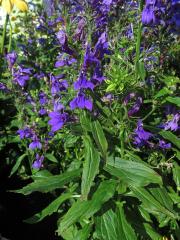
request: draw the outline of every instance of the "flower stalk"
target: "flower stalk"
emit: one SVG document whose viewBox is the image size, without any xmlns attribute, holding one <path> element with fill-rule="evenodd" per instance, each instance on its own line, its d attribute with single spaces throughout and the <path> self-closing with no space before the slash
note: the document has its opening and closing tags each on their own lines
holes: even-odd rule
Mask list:
<svg viewBox="0 0 180 240">
<path fill-rule="evenodd" d="M 6 14 L 5 22 L 4 25 L 2 38 L 1 45 L 1 52 L 0 53 L 3 54 L 4 50 L 5 41 L 6 37 L 7 27 L 9 19 L 9 14 Z"/>
<path fill-rule="evenodd" d="M 136 76 L 138 77 L 139 70 L 139 66 L 140 52 L 141 43 L 142 31 L 142 24 L 141 20 L 139 20 L 138 29 L 137 37 L 136 46 L 136 53 L 135 62 Z M 139 2 L 139 15 L 141 15 L 143 8 L 144 2 L 145 1 L 141 0 Z"/>
<path fill-rule="evenodd" d="M 12 25 L 10 20 L 9 22 L 10 29 L 9 36 L 9 41 L 8 50 L 8 54 L 11 50 L 12 44 Z"/>
</svg>

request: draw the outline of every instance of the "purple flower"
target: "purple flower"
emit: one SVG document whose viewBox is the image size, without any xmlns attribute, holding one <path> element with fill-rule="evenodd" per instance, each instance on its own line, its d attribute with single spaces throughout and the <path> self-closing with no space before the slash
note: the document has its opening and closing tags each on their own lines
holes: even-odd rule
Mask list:
<svg viewBox="0 0 180 240">
<path fill-rule="evenodd" d="M 124 99 L 123 104 L 126 105 L 128 104 L 130 100 L 134 98 L 136 95 L 136 94 L 132 92 L 133 93 L 129 93 Z"/>
<path fill-rule="evenodd" d="M 67 44 L 67 38 L 66 34 L 64 30 L 61 30 L 56 34 L 57 38 L 58 39 L 60 44 L 63 45 Z"/>
<path fill-rule="evenodd" d="M 49 114 L 50 120 L 48 122 L 49 125 L 51 125 L 51 131 L 54 132 L 62 128 L 65 123 L 67 120 L 67 115 L 68 117 L 67 113 L 51 112 Z"/>
<path fill-rule="evenodd" d="M 45 44 L 47 40 L 44 38 L 40 38 L 39 37 L 38 42 L 40 45 L 45 45 Z"/>
<path fill-rule="evenodd" d="M 177 112 L 177 114 L 173 115 L 172 119 L 167 121 L 164 125 L 164 129 L 166 130 L 177 131 L 179 128 L 178 124 L 180 117 L 180 116 Z"/>
<path fill-rule="evenodd" d="M 69 66 L 76 62 L 77 62 L 77 60 L 69 55 L 65 53 L 61 54 L 60 53 L 58 57 L 57 58 L 57 62 L 56 60 L 55 67 L 57 68 L 62 67 L 66 65 Z"/>
<path fill-rule="evenodd" d="M 21 140 L 22 139 L 27 138 L 31 138 L 33 135 L 32 130 L 29 128 L 27 127 L 23 129 L 19 129 L 17 132 L 19 135 Z"/>
<path fill-rule="evenodd" d="M 107 41 L 107 33 L 105 32 L 103 32 L 99 38 L 95 46 L 94 51 L 94 55 L 96 58 L 101 60 L 102 58 L 103 60 L 104 54 L 110 54 L 110 53 L 109 49 L 108 51 L 109 45 Z"/>
<path fill-rule="evenodd" d="M 106 94 L 102 99 L 102 101 L 106 103 L 107 102 L 108 103 L 109 101 L 109 103 L 113 102 L 114 98 L 115 97 L 111 94 Z"/>
<path fill-rule="evenodd" d="M 125 34 L 127 37 L 127 38 L 132 39 L 134 38 L 133 27 L 133 26 L 131 23 L 127 28 L 127 30 Z"/>
<path fill-rule="evenodd" d="M 36 72 L 33 76 L 35 78 L 39 80 L 43 79 L 45 76 L 46 75 L 42 72 L 38 72 L 40 73 Z"/>
<path fill-rule="evenodd" d="M 146 25 L 153 23 L 151 24 L 155 24 L 156 23 L 156 19 L 154 11 L 154 10 L 151 6 L 149 7 L 145 7 L 142 13 L 142 23 L 144 24 L 148 24 Z"/>
<path fill-rule="evenodd" d="M 92 90 L 94 89 L 94 84 L 87 80 L 87 79 L 84 73 L 82 72 L 81 72 L 79 77 L 78 79 L 74 84 L 74 89 L 77 90 L 84 89 L 88 89 L 88 88 Z"/>
<path fill-rule="evenodd" d="M 128 110 L 128 115 L 129 117 L 133 115 L 138 112 L 142 103 L 142 98 L 140 97 L 138 97 L 135 103 L 129 111 Z"/>
<path fill-rule="evenodd" d="M 46 13 L 48 17 L 52 16 L 54 14 L 55 10 L 55 1 L 53 0 L 43 0 L 43 5 Z"/>
<path fill-rule="evenodd" d="M 57 100 L 54 102 L 53 111 L 55 112 L 59 111 L 63 109 L 64 109 L 64 105 Z"/>
<path fill-rule="evenodd" d="M 39 115 L 41 115 L 42 116 L 47 114 L 47 110 L 43 108 L 42 107 L 39 111 Z"/>
<path fill-rule="evenodd" d="M 74 98 L 70 103 L 70 107 L 72 110 L 76 108 L 85 109 L 92 111 L 92 109 L 93 105 L 91 100 L 85 97 L 86 96 L 82 93 L 78 93 L 77 97 Z"/>
<path fill-rule="evenodd" d="M 22 87 L 24 87 L 29 79 L 30 79 L 31 71 L 33 69 L 20 67 L 19 68 L 18 70 L 14 72 L 13 77 L 14 82 L 18 84 Z"/>
<path fill-rule="evenodd" d="M 77 30 L 76 28 L 75 33 L 73 37 L 75 40 L 81 40 L 79 41 L 83 40 L 85 33 L 84 35 L 84 30 L 86 23 L 85 19 L 83 18 L 82 17 L 78 23 Z"/>
<path fill-rule="evenodd" d="M 136 101 L 134 105 L 132 106 L 128 112 L 128 115 L 129 117 L 133 115 L 138 112 L 142 103 L 142 99 L 141 97 L 137 97 L 135 93 L 129 93 L 125 98 L 123 102 L 125 106 L 126 105 L 127 105 L 131 99 L 132 99 L 136 97 Z"/>
<path fill-rule="evenodd" d="M 40 149 L 42 148 L 42 145 L 37 137 L 37 136 L 34 135 L 33 137 L 33 141 L 29 144 L 29 148 L 33 150 L 37 148 Z"/>
<path fill-rule="evenodd" d="M 172 15 L 172 17 L 171 21 L 175 26 L 177 29 L 180 29 L 180 1 L 178 0 L 174 0 L 174 1 L 172 0 L 172 7 L 170 11 L 170 15 Z"/>
<path fill-rule="evenodd" d="M 26 102 L 30 104 L 35 107 L 36 105 L 36 104 L 33 98 L 31 98 L 33 97 L 27 94 L 29 93 L 24 92 L 24 94 L 26 98 Z"/>
<path fill-rule="evenodd" d="M 6 57 L 6 58 L 8 62 L 9 67 L 11 70 L 14 65 L 17 59 L 17 53 L 13 51 L 13 52 L 7 54 Z"/>
<path fill-rule="evenodd" d="M 5 91 L 3 92 L 8 92 L 9 90 L 5 84 L 0 82 L 0 90 Z"/>
<path fill-rule="evenodd" d="M 91 78 L 91 82 L 97 86 L 98 85 L 102 83 L 105 79 L 105 78 L 102 74 L 102 73 L 99 63 L 95 68 L 93 74 L 93 76 Z"/>
<path fill-rule="evenodd" d="M 167 143 L 163 140 L 159 140 L 159 147 L 163 149 L 167 149 L 171 148 L 171 143 Z"/>
<path fill-rule="evenodd" d="M 90 1 L 90 4 L 94 13 L 94 17 L 96 25 L 96 31 L 95 33 L 96 37 L 99 37 L 104 30 L 105 32 L 108 22 L 108 14 L 110 10 L 111 6 L 113 2 L 112 0 L 94 0 Z"/>
<path fill-rule="evenodd" d="M 52 95 L 54 96 L 60 92 L 61 91 L 66 91 L 67 87 L 68 89 L 68 84 L 66 80 L 60 80 L 62 76 L 53 76 L 52 74 L 51 79 L 52 84 L 51 91 Z"/>
<path fill-rule="evenodd" d="M 45 105 L 46 104 L 48 100 L 46 95 L 42 90 L 39 94 L 39 99 L 40 105 Z"/>
<path fill-rule="evenodd" d="M 147 143 L 147 139 L 148 140 L 154 135 L 152 134 L 151 133 L 146 131 L 143 129 L 143 125 L 142 120 L 138 120 L 137 127 L 134 132 L 135 135 L 134 139 L 134 141 L 135 139 L 134 144 L 140 147 L 146 144 Z"/>
<path fill-rule="evenodd" d="M 41 156 L 38 154 L 36 154 L 36 159 L 32 165 L 33 168 L 36 169 L 40 169 L 42 166 L 42 164 L 44 160 L 44 156 L 42 154 Z"/>
<path fill-rule="evenodd" d="M 100 64 L 100 61 L 96 58 L 94 54 L 91 50 L 89 43 L 86 48 L 86 51 L 84 57 L 83 69 L 87 69 L 88 67 L 93 65 L 96 64 L 94 65 Z"/>
</svg>

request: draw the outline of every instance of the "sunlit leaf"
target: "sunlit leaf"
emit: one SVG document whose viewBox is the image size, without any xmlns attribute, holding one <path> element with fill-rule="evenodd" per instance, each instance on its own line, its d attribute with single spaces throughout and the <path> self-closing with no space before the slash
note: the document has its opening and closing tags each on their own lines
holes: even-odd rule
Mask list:
<svg viewBox="0 0 180 240">
<path fill-rule="evenodd" d="M 117 221 L 116 214 L 110 209 L 105 213 L 98 217 L 97 217 L 95 222 L 96 224 L 96 233 L 99 239 L 104 240 L 117 240 L 118 238 L 117 239 L 116 225 Z"/>
<path fill-rule="evenodd" d="M 70 193 L 66 193 L 64 194 L 63 194 L 56 199 L 52 202 L 45 208 L 40 212 L 35 214 L 35 215 L 25 220 L 24 221 L 24 222 L 32 224 L 36 223 L 43 220 L 46 217 L 52 215 L 55 211 L 56 213 L 58 209 L 61 204 L 72 196 L 72 194 Z"/>
<path fill-rule="evenodd" d="M 164 138 L 168 140 L 175 145 L 180 149 L 180 139 L 175 135 L 171 132 L 169 131 L 160 131 L 159 134 Z"/>
<path fill-rule="evenodd" d="M 133 228 L 132 227 L 128 222 L 125 216 L 123 207 L 123 203 L 118 203 L 117 206 L 117 239 L 130 240 L 137 240 L 137 238 Z"/>
<path fill-rule="evenodd" d="M 71 181 L 80 176 L 81 170 L 73 170 L 75 171 L 68 172 L 58 175 L 51 176 L 48 178 L 40 180 L 36 180 L 28 185 L 19 190 L 14 191 L 14 192 L 19 193 L 26 195 L 36 191 L 43 192 L 47 192 L 60 188 L 64 187 L 64 185 Z"/>
<path fill-rule="evenodd" d="M 17 160 L 11 171 L 10 176 L 12 176 L 18 169 L 20 165 L 24 159 L 27 155 L 26 153 L 22 155 L 17 159 Z"/>
<path fill-rule="evenodd" d="M 83 166 L 82 180 L 81 185 L 81 191 L 83 198 L 86 198 L 89 192 L 92 185 L 93 181 L 95 177 L 98 172 L 100 157 L 98 152 L 94 147 L 90 137 L 88 136 L 86 136 L 82 139 L 84 139 L 85 149 L 85 158 Z"/>
<path fill-rule="evenodd" d="M 109 157 L 107 165 L 104 169 L 112 175 L 117 177 L 121 180 L 130 185 L 137 186 L 145 186 L 151 183 L 155 183 L 162 184 L 162 182 L 161 178 L 156 172 L 146 165 L 143 164 L 139 162 L 136 162 L 127 160 L 123 160 L 119 158 L 115 158 L 113 162 L 113 159 Z"/>
<path fill-rule="evenodd" d="M 91 200 L 85 201 L 79 200 L 73 204 L 66 214 L 63 217 L 60 221 L 60 223 L 58 227 L 58 231 L 59 235 L 63 232 L 67 230 L 70 226 L 79 221 L 83 219 L 88 219 L 94 215 L 97 211 L 101 209 L 102 205 L 110 199 L 113 195 L 115 191 L 116 183 L 115 181 L 105 181 L 100 184 L 100 185 L 94 194 Z"/>
<path fill-rule="evenodd" d="M 100 121 L 94 121 L 92 124 L 92 131 L 94 139 L 98 147 L 101 152 L 103 157 L 106 158 L 107 153 L 108 145 L 104 132 L 100 123 L 98 122 Z"/>
</svg>

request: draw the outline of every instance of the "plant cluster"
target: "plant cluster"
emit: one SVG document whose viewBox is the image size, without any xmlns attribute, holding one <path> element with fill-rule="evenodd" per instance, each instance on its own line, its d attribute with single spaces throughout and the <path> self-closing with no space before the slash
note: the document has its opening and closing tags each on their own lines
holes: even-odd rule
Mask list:
<svg viewBox="0 0 180 240">
<path fill-rule="evenodd" d="M 9 153 L 7 164 L 13 166 L 10 175 L 17 174 L 22 178 L 32 179 L 32 183 L 14 192 L 27 195 L 37 191 L 45 193 L 51 192 L 54 199 L 44 210 L 25 220 L 28 224 L 37 223 L 53 213 L 57 213 L 57 235 L 66 240 L 85 240 L 154 239 L 179 239 L 180 231 L 178 226 L 179 214 L 180 168 L 178 164 L 180 157 L 179 127 L 180 111 L 179 85 L 180 79 L 178 64 L 179 57 L 180 5 L 179 0 L 148 0 L 144 1 L 102 0 L 57 1 L 53 0 L 46 0 L 41 7 L 32 12 L 28 11 L 25 16 L 20 15 L 15 21 L 15 28 L 11 26 L 12 18 L 9 9 L 3 30 L 1 50 L 0 101 L 8 103 L 9 109 L 5 106 L 1 111 L 2 118 L 0 148 L 1 153 L 12 143 L 15 150 Z M 28 10 L 25 1 L 18 0 L 12 2 L 16 5 L 22 10 Z M 7 28 L 8 20 L 11 27 Z"/>
</svg>

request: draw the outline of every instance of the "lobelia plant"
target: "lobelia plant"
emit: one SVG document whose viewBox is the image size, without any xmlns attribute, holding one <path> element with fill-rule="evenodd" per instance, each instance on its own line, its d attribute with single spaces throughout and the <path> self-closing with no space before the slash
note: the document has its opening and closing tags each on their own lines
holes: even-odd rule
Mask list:
<svg viewBox="0 0 180 240">
<path fill-rule="evenodd" d="M 180 169 L 178 163 L 180 157 L 179 132 L 179 79 L 178 70 L 169 59 L 173 57 L 173 51 L 168 51 L 172 45 L 178 50 L 178 41 L 177 36 L 179 29 L 175 5 L 179 6 L 179 1 L 167 1 L 168 5 L 161 1 L 144 1 L 95 0 L 91 1 L 67 1 L 54 5 L 54 1 L 47 1 L 45 5 L 51 4 L 52 12 L 40 10 L 30 22 L 31 13 L 27 13 L 26 20 L 21 27 L 23 29 L 16 38 L 16 48 L 5 56 L 0 86 L 3 96 L 11 96 L 17 113 L 5 130 L 13 136 L 13 141 L 18 144 L 21 154 L 14 163 L 11 174 L 18 174 L 22 177 L 32 179 L 32 183 L 14 192 L 28 195 L 37 191 L 45 193 L 51 192 L 55 199 L 46 208 L 24 221 L 31 224 L 36 223 L 55 213 L 58 217 L 56 233 L 60 239 L 71 240 L 82 240 L 157 239 L 179 239 L 179 194 Z"/>
</svg>

